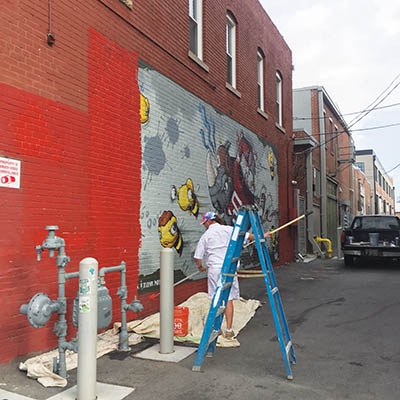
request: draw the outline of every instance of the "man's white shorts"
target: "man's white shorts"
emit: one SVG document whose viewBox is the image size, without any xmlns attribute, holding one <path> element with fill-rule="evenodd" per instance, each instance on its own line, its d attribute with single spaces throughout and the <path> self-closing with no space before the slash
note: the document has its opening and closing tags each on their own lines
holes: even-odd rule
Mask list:
<svg viewBox="0 0 400 400">
<path fill-rule="evenodd" d="M 221 269 L 215 268 L 209 268 L 208 271 L 208 298 L 212 298 L 216 289 L 216 288 L 220 282 L 221 278 Z M 229 296 L 228 300 L 236 300 L 240 298 L 240 295 L 238 279 L 237 277 L 234 277 L 232 285 Z"/>
</svg>

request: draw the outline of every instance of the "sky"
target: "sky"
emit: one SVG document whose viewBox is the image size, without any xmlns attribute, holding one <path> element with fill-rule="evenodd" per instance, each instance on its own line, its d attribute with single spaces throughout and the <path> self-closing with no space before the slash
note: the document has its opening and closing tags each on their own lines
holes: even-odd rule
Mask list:
<svg viewBox="0 0 400 400">
<path fill-rule="evenodd" d="M 373 149 L 384 169 L 393 179 L 395 188 L 396 210 L 400 212 L 400 0 L 394 0 L 329 0 L 259 0 L 292 51 L 294 69 L 293 74 L 293 88 L 313 86 L 323 86 L 350 128 L 357 150 Z M 363 117 L 362 111 L 374 109 L 367 113 Z M 353 125 L 356 119 L 360 120 Z"/>
</svg>

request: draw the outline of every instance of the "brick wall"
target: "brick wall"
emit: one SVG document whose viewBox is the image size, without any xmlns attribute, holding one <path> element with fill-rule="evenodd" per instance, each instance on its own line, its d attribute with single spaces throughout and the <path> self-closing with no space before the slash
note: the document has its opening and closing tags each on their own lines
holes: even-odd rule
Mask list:
<svg viewBox="0 0 400 400">
<path fill-rule="evenodd" d="M 140 276 L 156 271 L 159 265 L 154 261 L 149 267 L 144 252 L 149 240 L 154 243 L 153 258 L 161 250 L 157 229 L 157 219 L 162 211 L 177 205 L 163 203 L 151 217 L 151 235 L 145 235 L 144 216 L 155 198 L 165 196 L 173 184 L 178 187 L 183 183 L 176 171 L 183 166 L 181 142 L 165 143 L 164 152 L 169 162 L 162 171 L 164 182 L 159 194 L 154 185 L 143 201 L 145 183 L 149 172 L 143 160 L 146 139 L 170 133 L 171 123 L 177 125 L 181 140 L 190 142 L 199 136 L 201 120 L 198 104 L 204 105 L 208 116 L 231 129 L 218 131 L 217 142 L 229 136 L 233 144 L 232 155 L 237 155 L 237 133 L 242 130 L 258 152 L 273 152 L 275 181 L 270 177 L 274 203 L 274 225 L 288 221 L 291 197 L 288 191 L 291 137 L 291 52 L 256 0 L 244 2 L 222 1 L 206 2 L 204 45 L 208 73 L 188 57 L 188 11 L 177 2 L 135 1 L 132 10 L 112 0 L 82 2 L 75 0 L 52 3 L 52 11 L 50 20 L 46 3 L 22 0 L 3 7 L 0 28 L 0 49 L 4 56 L 0 59 L 0 157 L 21 160 L 21 183 L 19 189 L 0 187 L 0 221 L 3 233 L 0 237 L 0 300 L 3 312 L 0 317 L 0 363 L 19 355 L 55 347 L 57 338 L 52 331 L 56 315 L 41 329 L 32 328 L 18 308 L 38 292 L 45 292 L 53 299 L 57 299 L 57 266 L 44 252 L 41 263 L 37 263 L 34 246 L 42 243 L 46 236 L 45 226 L 57 224 L 60 228 L 57 234 L 65 239 L 67 255 L 71 257 L 67 272 L 77 271 L 80 259 L 89 256 L 97 258 L 101 267 L 119 264 L 122 259 L 127 263 L 128 301 L 138 294 L 145 307 L 142 315 L 129 314 L 129 318 L 138 318 L 158 310 L 158 304 L 149 300 L 149 291 L 138 292 Z M 228 8 L 238 20 L 238 87 L 240 99 L 225 87 L 225 14 L 225 13 Z M 257 47 L 261 47 L 266 55 L 266 100 L 267 119 L 256 112 L 255 68 Z M 164 96 L 164 105 L 157 116 L 150 110 L 151 119 L 147 125 L 140 123 L 140 92 L 150 88 L 156 100 Z M 274 118 L 275 107 L 273 98 L 276 70 L 280 71 L 284 79 L 284 132 L 276 128 Z M 292 260 L 291 230 L 283 230 L 279 239 L 286 246 L 275 247 L 276 257 L 280 263 Z M 205 290 L 205 280 L 197 281 L 176 287 L 175 298 L 176 304 L 199 290 Z M 188 253 L 178 259 L 178 270 L 188 273 L 190 269 L 191 251 L 202 231 L 197 224 L 189 242 Z M 115 294 L 119 284 L 119 274 L 110 274 L 106 280 L 114 301 L 113 319 L 118 320 L 119 304 Z M 154 70 L 154 74 L 173 89 L 166 93 L 146 79 L 139 80 L 146 69 Z M 78 282 L 73 279 L 66 284 L 69 320 Z M 190 161 L 203 168 L 206 151 L 193 146 Z M 201 212 L 212 206 L 207 187 L 203 183 L 199 205 Z M 55 43 L 51 47 L 45 42 L 48 31 L 54 33 Z M 165 104 L 173 105 L 175 101 L 181 109 L 165 109 Z M 189 129 L 194 118 L 198 120 L 196 132 Z M 194 224 L 194 217 L 183 214 L 190 224 Z M 68 340 L 75 335 L 74 329 L 69 329 Z M 181 98 L 191 99 L 186 108 Z"/>
</svg>

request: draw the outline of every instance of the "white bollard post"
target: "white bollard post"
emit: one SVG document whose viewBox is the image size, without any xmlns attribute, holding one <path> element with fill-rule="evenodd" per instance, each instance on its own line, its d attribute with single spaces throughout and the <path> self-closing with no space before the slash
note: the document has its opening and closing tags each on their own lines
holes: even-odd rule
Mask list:
<svg viewBox="0 0 400 400">
<path fill-rule="evenodd" d="M 174 250 L 169 248 L 162 248 L 160 255 L 160 354 L 169 354 L 174 352 L 173 330 L 174 330 L 173 314 L 174 302 L 173 282 L 174 276 L 174 261 L 173 263 Z"/>
<path fill-rule="evenodd" d="M 98 271 L 98 263 L 96 259 L 89 257 L 81 260 L 79 267 L 79 308 L 78 331 L 78 355 L 77 378 L 77 400 L 94 400 L 97 398 L 96 393 L 96 378 L 97 368 L 96 364 L 97 342 L 97 317 L 98 319 L 97 306 L 98 302 L 97 295 Z"/>
</svg>

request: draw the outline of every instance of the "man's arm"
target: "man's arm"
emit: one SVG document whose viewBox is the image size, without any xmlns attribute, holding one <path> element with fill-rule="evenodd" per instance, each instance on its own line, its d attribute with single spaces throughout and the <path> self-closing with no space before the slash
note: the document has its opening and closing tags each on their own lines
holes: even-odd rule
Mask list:
<svg viewBox="0 0 400 400">
<path fill-rule="evenodd" d="M 196 265 L 199 271 L 206 271 L 207 269 L 207 267 L 202 265 L 202 259 L 194 258 Z"/>
<path fill-rule="evenodd" d="M 253 233 L 249 233 L 247 239 L 247 240 L 252 241 L 254 241 L 255 237 Z M 271 233 L 268 231 L 264 233 L 264 238 L 266 238 L 271 237 Z"/>
</svg>

